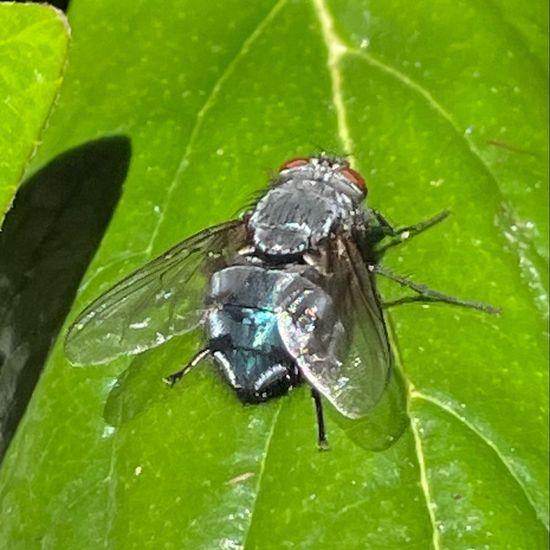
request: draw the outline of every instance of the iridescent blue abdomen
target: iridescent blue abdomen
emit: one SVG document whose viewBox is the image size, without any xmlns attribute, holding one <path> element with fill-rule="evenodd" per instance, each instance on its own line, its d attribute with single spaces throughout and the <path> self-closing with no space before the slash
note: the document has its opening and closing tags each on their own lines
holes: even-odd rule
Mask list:
<svg viewBox="0 0 550 550">
<path fill-rule="evenodd" d="M 236 391 L 243 402 L 259 402 L 285 393 L 299 382 L 299 374 L 292 358 L 286 351 L 279 334 L 278 323 L 281 302 L 286 298 L 285 291 L 302 276 L 257 265 L 240 265 L 222 269 L 212 275 L 207 299 L 209 308 L 206 320 L 206 326 L 209 341 L 208 345 L 216 362 L 227 381 Z"/>
</svg>

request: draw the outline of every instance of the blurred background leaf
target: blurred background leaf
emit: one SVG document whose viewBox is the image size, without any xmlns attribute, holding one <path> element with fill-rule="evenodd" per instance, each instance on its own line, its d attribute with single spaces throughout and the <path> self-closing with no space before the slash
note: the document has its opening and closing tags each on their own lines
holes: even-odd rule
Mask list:
<svg viewBox="0 0 550 550">
<path fill-rule="evenodd" d="M 316 452 L 315 419 L 305 387 L 263 406 L 242 407 L 209 366 L 195 372 L 168 394 L 160 379 L 189 357 L 198 343 L 192 335 L 135 358 L 100 368 L 71 368 L 56 345 L 0 472 L 1 538 L 11 548 L 42 546 L 58 548 L 278 548 L 288 546 L 328 548 L 545 548 L 547 535 L 547 145 L 546 5 L 541 2 L 440 3 L 327 0 L 200 3 L 107 1 L 73 0 L 68 12 L 75 39 L 61 97 L 33 167 L 36 172 L 70 148 L 111 135 L 129 135 L 133 150 L 121 201 L 81 288 L 74 313 L 125 273 L 195 231 L 235 215 L 286 157 L 312 153 L 317 147 L 353 155 L 354 165 L 369 179 L 369 202 L 397 224 L 410 224 L 450 207 L 452 219 L 387 255 L 390 267 L 442 290 L 497 305 L 505 311 L 500 318 L 444 306 L 405 306 L 389 313 L 396 355 L 409 383 L 411 427 L 394 447 L 380 453 L 365 451 L 329 418 L 330 453 Z M 392 285 L 380 284 L 386 299 L 399 294 Z"/>
<path fill-rule="evenodd" d="M 10 206 L 14 193 L 22 178 L 28 163 L 39 142 L 39 136 L 62 79 L 62 74 L 67 56 L 68 28 L 64 15 L 52 8 L 36 5 L 20 5 L 0 3 L 0 98 L 0 148 L 2 155 L 0 162 L 0 223 Z"/>
</svg>

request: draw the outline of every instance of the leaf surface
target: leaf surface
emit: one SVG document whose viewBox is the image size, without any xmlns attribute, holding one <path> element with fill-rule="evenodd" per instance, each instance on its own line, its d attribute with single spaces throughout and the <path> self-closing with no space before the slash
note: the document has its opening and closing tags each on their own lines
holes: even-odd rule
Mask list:
<svg viewBox="0 0 550 550">
<path fill-rule="evenodd" d="M 315 450 L 315 419 L 305 387 L 263 406 L 242 407 L 209 366 L 193 372 L 170 393 L 160 379 L 193 355 L 199 336 L 187 336 L 137 357 L 99 368 L 70 368 L 58 343 L 0 472 L 1 536 L 13 548 L 27 548 L 36 542 L 54 548 L 282 548 L 545 548 L 547 533 L 547 378 L 546 304 L 547 242 L 545 6 L 541 2 L 443 3 L 365 1 L 229 1 L 220 6 L 187 2 L 144 3 L 73 0 L 69 14 L 75 42 L 61 98 L 35 164 L 36 169 L 69 148 L 116 132 L 131 136 L 133 154 L 122 200 L 81 289 L 74 313 L 129 271 L 193 232 L 232 217 L 266 182 L 271 171 L 289 157 L 307 155 L 317 148 L 353 153 L 354 164 L 369 180 L 369 203 L 398 225 L 408 225 L 449 207 L 451 219 L 389 253 L 385 261 L 392 268 L 441 290 L 502 307 L 500 318 L 441 305 L 400 307 L 387 314 L 399 363 L 408 380 L 412 426 L 395 446 L 380 454 L 363 450 L 329 419 L 330 453 Z M 401 291 L 381 281 L 383 297 L 394 299 Z"/>
</svg>

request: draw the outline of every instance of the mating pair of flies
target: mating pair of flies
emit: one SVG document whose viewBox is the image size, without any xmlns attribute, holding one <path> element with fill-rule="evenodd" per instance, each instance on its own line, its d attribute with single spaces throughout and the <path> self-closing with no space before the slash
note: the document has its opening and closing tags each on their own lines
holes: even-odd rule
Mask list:
<svg viewBox="0 0 550 550">
<path fill-rule="evenodd" d="M 323 409 L 324 398 L 344 417 L 358 420 L 372 414 L 388 385 L 394 363 L 375 279 L 379 274 L 415 292 L 393 303 L 420 302 L 444 302 L 492 313 L 498 310 L 487 305 L 455 298 L 420 285 L 379 265 L 383 252 L 447 218 L 447 211 L 414 226 L 395 229 L 377 212 L 364 206 L 367 183 L 343 158 L 322 154 L 310 157 L 292 159 L 283 164 L 266 192 L 244 216 L 198 232 L 126 277 L 87 307 L 69 329 L 64 350 L 72 363 L 86 365 L 105 363 L 123 355 L 135 355 L 203 326 L 205 345 L 182 369 L 165 378 L 171 385 L 209 356 L 243 403 L 259 403 L 282 395 L 303 381 L 310 385 L 315 405 L 320 449 L 327 446 Z"/>
</svg>

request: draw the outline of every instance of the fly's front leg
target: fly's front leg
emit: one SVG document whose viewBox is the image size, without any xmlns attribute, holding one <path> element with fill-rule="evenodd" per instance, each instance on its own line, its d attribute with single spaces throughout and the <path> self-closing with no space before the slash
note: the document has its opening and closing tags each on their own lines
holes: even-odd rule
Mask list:
<svg viewBox="0 0 550 550">
<path fill-rule="evenodd" d="M 404 287 L 408 288 L 417 293 L 417 296 L 409 296 L 390 302 L 383 304 L 386 308 L 397 305 L 414 302 L 441 302 L 477 310 L 492 314 L 499 314 L 501 310 L 490 305 L 474 301 L 465 300 L 439 292 L 421 284 L 416 283 L 407 278 L 379 265 L 374 266 L 370 266 L 370 270 L 395 282 Z"/>
<path fill-rule="evenodd" d="M 381 255 L 387 250 L 404 242 L 445 220 L 450 214 L 449 210 L 445 210 L 430 218 L 421 222 L 408 226 L 397 228 L 393 228 L 385 218 L 381 214 L 376 211 L 372 211 L 385 232 L 385 236 L 392 237 L 392 239 L 377 250 L 377 253 Z M 374 242 L 378 242 L 376 238 Z"/>
<path fill-rule="evenodd" d="M 374 217 L 378 225 L 372 225 L 368 223 L 368 214 L 367 216 L 368 236 L 368 240 L 371 245 L 375 244 L 387 237 L 394 237 L 397 235 L 397 231 L 385 217 L 378 211 L 374 209 L 370 209 L 370 212 Z"/>
</svg>

